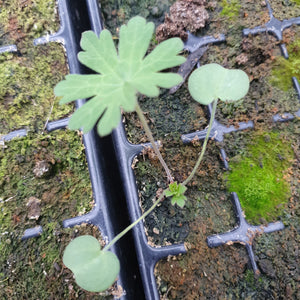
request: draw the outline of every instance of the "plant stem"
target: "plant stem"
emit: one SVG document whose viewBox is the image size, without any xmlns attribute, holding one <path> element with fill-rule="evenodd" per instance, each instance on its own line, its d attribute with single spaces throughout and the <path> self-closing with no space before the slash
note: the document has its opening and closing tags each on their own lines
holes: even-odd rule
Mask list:
<svg viewBox="0 0 300 300">
<path fill-rule="evenodd" d="M 215 100 L 214 102 L 213 100 L 213 106 L 212 110 L 209 124 L 208 128 L 207 133 L 204 140 L 201 152 L 197 161 L 192 171 L 188 177 L 182 184 L 182 185 L 186 186 L 191 180 L 195 174 L 201 163 L 206 149 L 210 134 L 212 127 L 213 121 L 214 121 L 217 104 L 217 101 L 219 100 Z"/>
<path fill-rule="evenodd" d="M 129 231 L 138 223 L 142 220 L 156 208 L 156 206 L 160 203 L 162 199 L 165 195 L 165 191 L 164 191 L 149 209 L 143 214 L 135 221 L 127 227 L 110 241 L 103 249 L 102 251 L 106 251 L 121 238 Z"/>
<path fill-rule="evenodd" d="M 137 224 L 153 211 L 160 202 L 165 195 L 166 189 L 163 192 L 150 208 L 135 221 L 127 227 L 110 241 L 103 249 L 102 251 L 106 251 L 121 238 Z M 212 127 L 213 122 L 215 115 L 217 104 L 217 100 L 213 101 L 213 106 L 209 124 L 207 133 L 205 138 L 201 152 L 197 161 L 191 173 L 187 179 L 181 184 L 186 186 L 190 181 L 195 174 L 203 158 L 207 145 Z M 137 103 L 136 107 L 136 111 L 141 121 L 147 135 L 151 142 L 152 146 L 159 158 L 161 157 L 161 162 L 165 169 L 168 176 L 169 181 L 173 183 L 173 180 L 169 170 L 164 161 L 156 145 L 153 137 L 149 127 L 146 120 L 143 115 L 143 113 L 139 105 Z"/>
<path fill-rule="evenodd" d="M 167 175 L 168 180 L 171 184 L 173 182 L 173 178 L 169 169 L 160 152 L 159 149 L 156 144 L 151 131 L 148 125 L 147 121 L 144 116 L 143 112 L 138 103 L 137 102 L 135 109 L 138 116 L 142 124 L 146 134 L 147 135 L 154 150 Z"/>
</svg>

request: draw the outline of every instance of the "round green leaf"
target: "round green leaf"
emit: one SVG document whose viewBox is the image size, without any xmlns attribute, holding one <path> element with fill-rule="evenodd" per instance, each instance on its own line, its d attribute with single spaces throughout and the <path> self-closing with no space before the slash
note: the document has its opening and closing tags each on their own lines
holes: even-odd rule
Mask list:
<svg viewBox="0 0 300 300">
<path fill-rule="evenodd" d="M 112 285 L 116 279 L 120 269 L 120 264 L 116 255 L 109 251 L 101 251 L 99 243 L 97 239 L 88 235 L 75 238 L 66 248 L 63 257 L 63 262 L 74 274 L 77 284 L 84 289 L 91 292 L 97 292 L 104 291 Z"/>
<path fill-rule="evenodd" d="M 217 64 L 213 63 L 202 66 L 194 71 L 189 77 L 188 86 L 191 96 L 198 102 L 205 105 L 209 104 L 215 100 L 219 99 L 223 101 L 234 101 L 238 100 L 242 98 L 247 94 L 249 87 L 249 79 L 247 75 L 244 71 L 240 70 L 230 70 L 223 67 Z"/>
</svg>

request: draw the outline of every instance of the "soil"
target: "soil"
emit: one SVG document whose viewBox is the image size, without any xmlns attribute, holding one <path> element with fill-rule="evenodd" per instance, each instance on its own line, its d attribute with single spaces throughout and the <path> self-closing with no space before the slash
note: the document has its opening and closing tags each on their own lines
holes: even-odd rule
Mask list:
<svg viewBox="0 0 300 300">
<path fill-rule="evenodd" d="M 188 36 L 187 31 L 193 33 L 201 28 L 205 27 L 207 21 L 209 17 L 208 13 L 205 6 L 205 0 L 193 0 L 191 1 L 176 1 L 170 8 L 170 15 L 166 14 L 164 23 L 158 26 L 156 30 L 156 39 L 160 42 L 167 39 L 171 37 L 179 37 L 183 40 L 187 40 Z"/>
<path fill-rule="evenodd" d="M 299 1 L 295 0 L 296 1 L 286 1 L 272 0 L 272 8 L 274 16 L 274 17 L 279 19 L 280 20 L 289 19 L 297 17 L 299 17 L 300 13 Z"/>
<path fill-rule="evenodd" d="M 216 62 L 228 68 L 238 68 L 244 70 L 250 77 L 250 91 L 244 99 L 236 103 L 223 103 L 219 101 L 216 119 L 226 126 L 234 125 L 237 129 L 239 122 L 253 121 L 255 128 L 225 135 L 223 142 L 210 141 L 205 159 L 186 193 L 188 200 L 184 208 L 173 207 L 166 198 L 155 211 L 146 218 L 145 222 L 149 245 L 166 245 L 184 242 L 188 249 L 187 254 L 168 258 L 158 263 L 155 271 L 161 299 L 299 299 L 300 277 L 299 245 L 300 233 L 299 184 L 300 176 L 299 169 L 300 145 L 299 134 L 299 119 L 295 114 L 300 108 L 299 98 L 292 84 L 283 89 L 276 83 L 274 69 L 279 65 L 278 61 L 281 57 L 280 45 L 285 42 L 288 48 L 299 38 L 300 29 L 296 26 L 284 30 L 283 41 L 277 41 L 273 35 L 265 33 L 254 36 L 242 36 L 242 29 L 265 25 L 270 19 L 265 1 L 260 1 L 253 4 L 249 1 L 207 1 L 205 6 L 209 15 L 206 25 L 195 34 L 202 35 L 215 35 L 222 33 L 226 35 L 226 42 L 210 46 L 200 60 L 200 64 Z M 293 155 L 283 179 L 289 184 L 290 192 L 277 215 L 273 215 L 270 221 L 281 220 L 286 226 L 284 230 L 256 237 L 253 246 L 261 276 L 255 276 L 251 267 L 246 249 L 242 244 L 227 245 L 212 249 L 208 248 L 206 241 L 207 236 L 232 230 L 236 225 L 235 214 L 227 187 L 226 172 L 220 153 L 220 148 L 225 149 L 229 161 L 242 158 L 255 136 L 269 132 L 279 134 L 288 145 Z M 139 101 L 156 139 L 162 142 L 161 151 L 175 179 L 181 182 L 187 177 L 201 149 L 201 142 L 196 140 L 187 145 L 183 145 L 180 139 L 181 134 L 204 129 L 207 125 L 209 116 L 206 108 L 195 104 L 186 91 L 186 83 L 174 95 L 170 95 L 163 90 L 159 98 L 149 99 L 141 96 Z M 146 148 L 133 164 L 136 175 L 142 209 L 150 208 L 160 189 L 167 186 L 165 175 L 157 160 L 150 149 Z M 135 143 L 146 143 L 147 139 L 135 114 L 125 116 L 125 125 L 129 141 Z M 296 16 L 299 5 L 291 1 L 271 1 L 275 17 L 281 20 Z M 288 112 L 296 116 L 291 121 L 274 123 L 273 119 L 274 115 Z M 267 224 L 266 220 L 261 218 L 259 224 Z M 112 15 L 107 22 L 111 24 Z M 248 218 L 249 223 L 256 222 Z"/>
</svg>

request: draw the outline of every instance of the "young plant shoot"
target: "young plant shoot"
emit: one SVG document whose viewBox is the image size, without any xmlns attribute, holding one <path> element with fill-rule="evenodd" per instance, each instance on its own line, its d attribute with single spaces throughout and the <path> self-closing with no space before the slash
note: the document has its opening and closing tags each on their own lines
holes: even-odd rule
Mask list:
<svg viewBox="0 0 300 300">
<path fill-rule="evenodd" d="M 91 236 L 82 236 L 75 239 L 66 247 L 63 258 L 64 264 L 73 271 L 77 284 L 88 291 L 96 292 L 103 291 L 113 284 L 118 274 L 120 267 L 119 260 L 112 252 L 108 251 L 111 246 L 155 209 L 164 197 L 171 197 L 171 204 L 183 207 L 187 198 L 184 194 L 187 190 L 187 186 L 196 172 L 203 158 L 210 134 L 216 110 L 218 99 L 225 101 L 236 101 L 245 96 L 249 87 L 249 77 L 241 70 L 228 70 L 217 64 L 204 65 L 193 72 L 189 79 L 188 86 L 190 93 L 195 100 L 201 104 L 206 105 L 213 103 L 213 107 L 208 130 L 201 152 L 193 170 L 184 182 L 180 183 L 174 182 L 171 173 L 157 147 L 149 127 L 137 100 L 137 94 L 140 93 L 150 97 L 159 96 L 159 87 L 170 88 L 180 83 L 183 79 L 177 74 L 159 71 L 183 64 L 185 58 L 178 55 L 183 50 L 183 42 L 178 38 L 173 38 L 159 44 L 150 54 L 146 55 L 154 30 L 154 23 L 148 23 L 141 17 L 134 17 L 125 25 L 121 26 L 118 48 L 117 52 L 110 31 L 102 30 L 99 39 L 91 30 L 82 34 L 81 46 L 84 51 L 79 53 L 78 57 L 80 62 L 100 74 L 86 75 L 69 75 L 55 87 L 55 94 L 62 97 L 60 103 L 62 104 L 82 98 L 91 98 L 74 113 L 69 122 L 69 129 L 82 129 L 85 134 L 97 124 L 97 129 L 100 136 L 108 135 L 119 125 L 121 118 L 121 109 L 125 112 L 136 112 L 155 151 L 166 172 L 169 183 L 169 188 L 165 189 L 151 207 L 133 223 L 125 229 L 113 239 L 101 250 L 99 242 Z"/>
<path fill-rule="evenodd" d="M 100 136 L 108 135 L 118 126 L 121 120 L 121 109 L 125 112 L 136 112 L 141 119 L 154 150 L 165 170 L 169 181 L 172 182 L 172 176 L 156 146 L 153 138 L 147 126 L 137 100 L 137 92 L 150 97 L 157 97 L 159 93 L 159 87 L 170 88 L 178 84 L 183 80 L 180 75 L 172 73 L 160 73 L 161 70 L 180 65 L 185 61 L 184 57 L 178 55 L 183 49 L 183 42 L 178 38 L 173 38 L 161 43 L 149 54 L 145 56 L 154 32 L 154 22 L 147 23 L 144 18 L 137 16 L 128 21 L 127 25 L 121 25 L 117 52 L 111 34 L 107 29 L 102 31 L 99 38 L 91 31 L 83 33 L 80 45 L 84 51 L 77 54 L 80 62 L 99 74 L 87 75 L 70 74 L 66 76 L 66 80 L 62 81 L 55 87 L 54 91 L 57 96 L 62 96 L 61 105 L 82 98 L 91 98 L 88 102 L 76 111 L 71 118 L 68 125 L 70 129 L 82 129 L 84 134 L 89 131 L 98 123 L 97 129 Z"/>
</svg>

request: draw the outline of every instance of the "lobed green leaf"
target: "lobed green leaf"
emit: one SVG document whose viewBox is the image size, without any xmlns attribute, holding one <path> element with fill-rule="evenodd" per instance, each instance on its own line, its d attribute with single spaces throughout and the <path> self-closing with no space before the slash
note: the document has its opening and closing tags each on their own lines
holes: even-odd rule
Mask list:
<svg viewBox="0 0 300 300">
<path fill-rule="evenodd" d="M 133 112 L 137 103 L 137 92 L 153 97 L 159 95 L 159 87 L 170 88 L 180 83 L 182 79 L 181 75 L 170 73 L 158 73 L 163 70 L 182 64 L 186 59 L 178 55 L 183 48 L 183 43 L 178 37 L 163 42 L 156 47 L 149 55 L 145 56 L 154 31 L 154 24 L 146 22 L 144 18 L 138 16 L 129 20 L 128 24 L 121 26 L 119 42 L 117 53 L 110 31 L 105 30 L 101 32 L 99 38 L 92 31 L 84 32 L 81 41 L 81 46 L 84 51 L 77 54 L 80 62 L 99 74 L 93 75 L 69 75 L 55 87 L 54 91 L 57 96 L 62 96 L 61 104 L 83 98 L 92 98 L 81 108 L 76 111 L 70 120 L 69 126 L 72 130 L 82 128 L 84 133 L 92 129 L 98 121 L 98 133 L 102 136 L 108 134 L 117 127 L 121 119 L 121 108 L 126 112 Z"/>
</svg>

